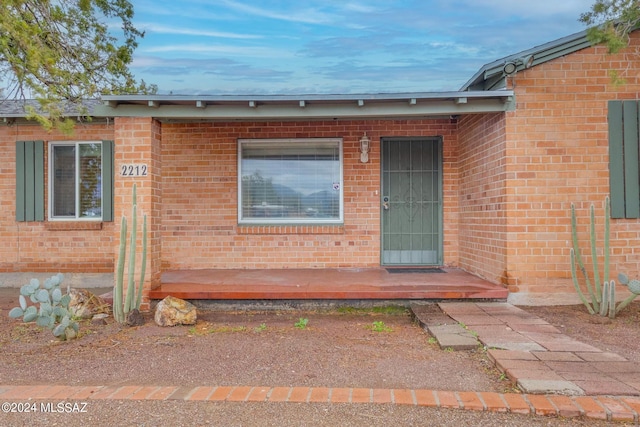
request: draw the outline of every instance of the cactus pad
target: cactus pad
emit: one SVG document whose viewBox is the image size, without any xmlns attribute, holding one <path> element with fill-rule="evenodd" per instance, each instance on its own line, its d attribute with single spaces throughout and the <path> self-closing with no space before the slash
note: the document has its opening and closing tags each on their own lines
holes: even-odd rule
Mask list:
<svg viewBox="0 0 640 427">
<path fill-rule="evenodd" d="M 640 280 L 635 279 L 628 281 L 628 285 L 627 285 L 630 291 L 635 294 L 640 294 Z"/>
</svg>

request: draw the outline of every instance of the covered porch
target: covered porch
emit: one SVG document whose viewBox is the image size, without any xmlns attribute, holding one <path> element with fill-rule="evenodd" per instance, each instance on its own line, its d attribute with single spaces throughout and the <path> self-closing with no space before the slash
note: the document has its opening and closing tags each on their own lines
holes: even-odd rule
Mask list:
<svg viewBox="0 0 640 427">
<path fill-rule="evenodd" d="M 378 95 L 361 99 L 356 96 L 321 96 L 311 99 L 264 97 L 257 100 L 233 97 L 107 97 L 100 114 L 115 118 L 115 154 L 114 164 L 120 172 L 123 166 L 138 166 L 145 174 L 118 176 L 114 183 L 114 217 L 127 216 L 134 183 L 137 187 L 137 210 L 147 215 L 149 238 L 143 293 L 145 301 L 161 299 L 169 295 L 190 300 L 335 300 L 506 299 L 508 289 L 464 272 L 469 271 L 498 283 L 503 282 L 506 243 L 504 207 L 505 185 L 502 162 L 505 112 L 516 108 L 512 91 L 481 92 Z M 458 266 L 466 270 L 448 270 L 444 273 L 391 273 L 378 265 Z M 486 150 L 496 154 L 489 161 Z M 138 242 L 137 258 L 143 250 Z M 496 128 L 484 125 L 488 119 Z"/>
<path fill-rule="evenodd" d="M 507 299 L 508 291 L 505 287 L 488 282 L 462 270 L 453 268 L 433 269 L 410 269 L 396 270 L 381 268 L 337 268 L 335 269 L 211 269 L 166 271 L 162 274 L 160 286 L 150 291 L 149 296 L 151 300 L 162 299 L 170 295 L 178 298 L 192 300 L 332 300 L 337 299 L 402 300 L 431 299 L 435 300 L 450 299 Z"/>
</svg>

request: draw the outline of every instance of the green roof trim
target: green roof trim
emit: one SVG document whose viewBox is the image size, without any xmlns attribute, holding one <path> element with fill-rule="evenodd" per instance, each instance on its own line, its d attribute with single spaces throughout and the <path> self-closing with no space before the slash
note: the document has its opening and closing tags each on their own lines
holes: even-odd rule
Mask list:
<svg viewBox="0 0 640 427">
<path fill-rule="evenodd" d="M 579 32 L 544 44 L 494 61 L 485 65 L 468 81 L 463 85 L 460 91 L 490 91 L 504 89 L 506 86 L 505 76 L 511 75 L 520 71 L 552 60 L 592 46 L 592 44 L 587 37 L 587 30 Z"/>
</svg>

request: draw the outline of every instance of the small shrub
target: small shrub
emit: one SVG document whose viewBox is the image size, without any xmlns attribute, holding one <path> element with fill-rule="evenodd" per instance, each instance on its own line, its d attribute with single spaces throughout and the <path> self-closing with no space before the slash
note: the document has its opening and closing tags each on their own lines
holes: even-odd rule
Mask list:
<svg viewBox="0 0 640 427">
<path fill-rule="evenodd" d="M 306 328 L 308 323 L 308 319 L 306 318 L 301 318 L 293 325 L 297 328 L 300 329 L 304 329 Z"/>
<path fill-rule="evenodd" d="M 388 326 L 382 321 L 374 321 L 371 326 L 371 330 L 375 332 L 391 332 L 392 328 Z"/>
</svg>

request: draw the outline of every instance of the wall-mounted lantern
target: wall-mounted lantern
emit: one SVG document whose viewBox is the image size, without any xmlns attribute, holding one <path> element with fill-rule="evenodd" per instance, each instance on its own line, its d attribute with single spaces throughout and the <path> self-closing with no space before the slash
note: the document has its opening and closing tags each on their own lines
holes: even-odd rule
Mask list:
<svg viewBox="0 0 640 427">
<path fill-rule="evenodd" d="M 369 159 L 368 155 L 370 150 L 370 140 L 365 132 L 363 136 L 361 138 L 359 142 L 360 142 L 360 159 L 362 163 L 367 163 Z"/>
</svg>

